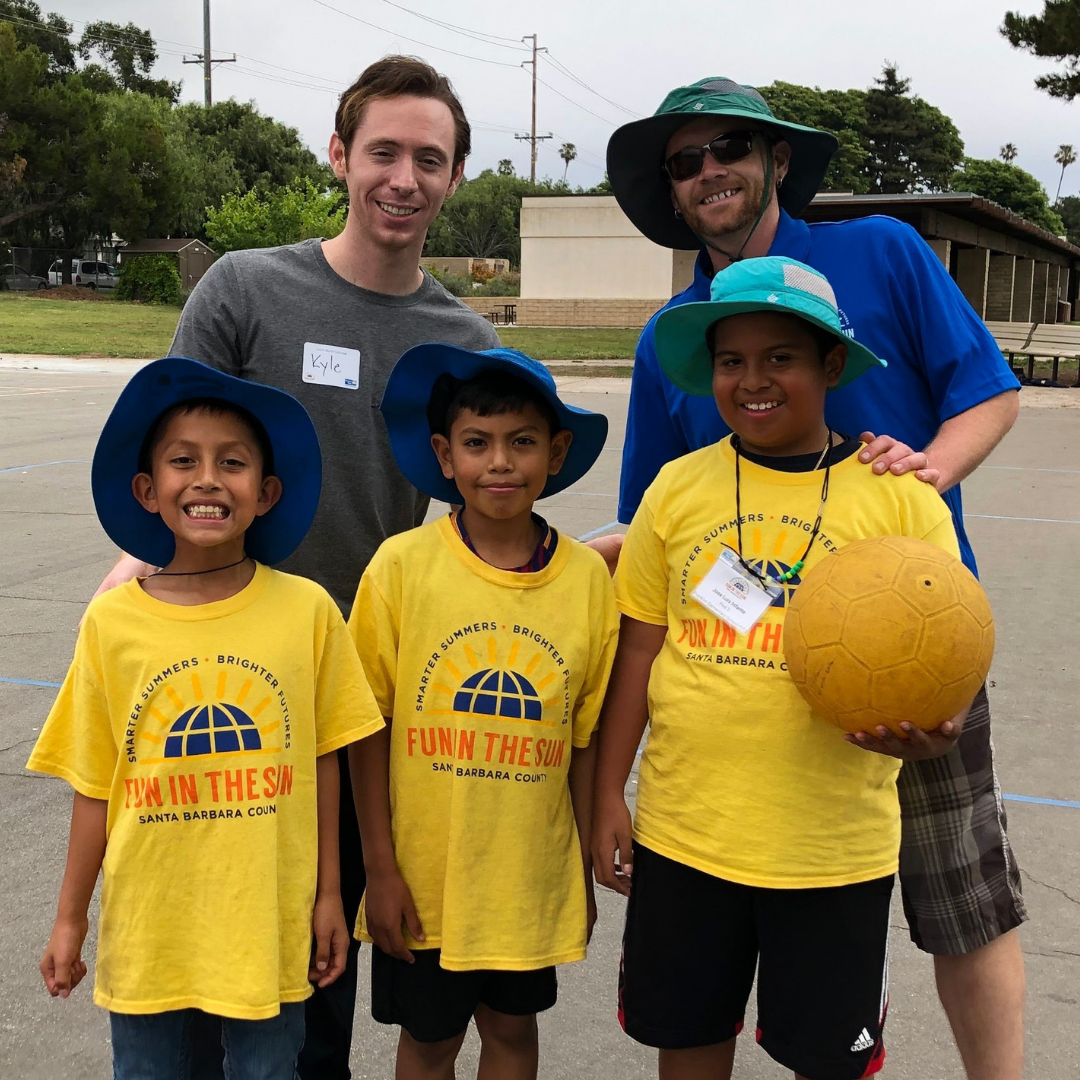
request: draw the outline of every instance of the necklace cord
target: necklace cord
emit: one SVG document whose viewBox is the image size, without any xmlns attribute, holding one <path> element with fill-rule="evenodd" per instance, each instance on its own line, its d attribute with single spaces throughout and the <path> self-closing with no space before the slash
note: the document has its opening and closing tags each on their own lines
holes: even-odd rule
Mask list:
<svg viewBox="0 0 1080 1080">
<path fill-rule="evenodd" d="M 732 440 L 735 453 L 736 509 L 736 523 L 738 543 L 737 555 L 740 565 L 764 587 L 768 587 L 770 583 L 781 585 L 786 584 L 802 570 L 811 549 L 820 532 L 822 517 L 828 495 L 831 466 L 830 453 L 833 441 L 833 430 L 827 427 L 827 443 L 812 471 L 817 471 L 824 460 L 825 469 L 817 515 L 807 544 L 801 555 L 792 566 L 777 579 L 773 579 L 750 566 L 743 557 L 743 539 L 742 535 L 740 449 L 741 441 L 738 435 L 734 433 Z"/>
<path fill-rule="evenodd" d="M 250 556 L 244 555 L 241 559 L 233 563 L 221 567 L 213 568 L 207 570 L 184 572 L 172 572 L 161 570 L 157 570 L 151 576 L 195 576 L 217 572 L 236 567 L 249 560 Z"/>
</svg>

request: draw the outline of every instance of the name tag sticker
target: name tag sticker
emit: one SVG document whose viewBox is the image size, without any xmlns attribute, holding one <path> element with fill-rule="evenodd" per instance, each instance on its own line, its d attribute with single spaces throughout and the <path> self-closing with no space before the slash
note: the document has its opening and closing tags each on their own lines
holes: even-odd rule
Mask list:
<svg viewBox="0 0 1080 1080">
<path fill-rule="evenodd" d="M 692 593 L 695 600 L 740 633 L 748 633 L 781 592 L 781 586 L 765 588 L 741 566 L 734 551 L 726 548 Z"/>
<path fill-rule="evenodd" d="M 302 370 L 302 380 L 307 383 L 331 386 L 355 390 L 359 388 L 360 361 L 360 350 L 336 346 L 305 342 L 304 347 Z"/>
</svg>

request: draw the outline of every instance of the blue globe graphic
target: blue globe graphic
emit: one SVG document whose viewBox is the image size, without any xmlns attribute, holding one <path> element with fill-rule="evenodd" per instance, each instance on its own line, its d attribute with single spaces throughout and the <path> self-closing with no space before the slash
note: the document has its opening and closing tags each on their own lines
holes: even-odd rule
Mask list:
<svg viewBox="0 0 1080 1080">
<path fill-rule="evenodd" d="M 537 720 L 542 719 L 542 703 L 537 692 L 526 677 L 516 672 L 497 669 L 484 669 L 466 678 L 454 697 L 454 711 L 518 719 Z"/>
<path fill-rule="evenodd" d="M 777 581 L 792 568 L 786 564 L 771 560 L 748 560 L 748 565 L 771 580 Z M 789 580 L 782 583 L 783 591 L 775 598 L 770 606 L 785 607 L 796 587 L 800 582 L 800 576 L 796 574 Z"/>
<path fill-rule="evenodd" d="M 261 738 L 253 720 L 237 706 L 222 704 L 197 706 L 184 712 L 172 725 L 166 739 L 164 757 L 176 758 L 261 749 Z"/>
</svg>

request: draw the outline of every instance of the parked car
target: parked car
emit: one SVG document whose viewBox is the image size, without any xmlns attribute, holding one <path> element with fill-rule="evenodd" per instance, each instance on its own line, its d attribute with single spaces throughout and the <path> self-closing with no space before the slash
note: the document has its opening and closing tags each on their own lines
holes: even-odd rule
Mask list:
<svg viewBox="0 0 1080 1080">
<path fill-rule="evenodd" d="M 27 291 L 32 291 L 49 288 L 49 283 L 45 278 L 31 274 L 18 264 L 8 263 L 0 267 L 0 290 Z"/>
<path fill-rule="evenodd" d="M 114 268 L 104 262 L 72 260 L 71 267 L 73 284 L 91 289 L 110 290 L 116 286 L 118 277 Z M 62 260 L 56 260 L 48 270 L 49 281 L 52 286 L 59 286 L 63 284 L 63 267 Z"/>
</svg>

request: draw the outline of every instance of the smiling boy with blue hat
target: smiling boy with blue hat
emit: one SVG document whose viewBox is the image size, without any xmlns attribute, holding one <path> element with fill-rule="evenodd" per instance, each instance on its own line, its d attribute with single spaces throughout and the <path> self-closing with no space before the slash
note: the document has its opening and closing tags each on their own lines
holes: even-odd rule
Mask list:
<svg viewBox="0 0 1080 1080">
<path fill-rule="evenodd" d="M 812 715 L 785 669 L 782 641 L 785 607 L 807 570 L 848 542 L 880 535 L 913 535 L 960 554 L 948 507 L 934 490 L 910 475 L 879 478 L 858 461 L 859 441 L 833 431 L 825 421 L 825 395 L 885 363 L 842 330 L 832 286 L 819 272 L 788 258 L 766 257 L 734 265 L 713 277 L 710 300 L 671 308 L 656 320 L 657 355 L 667 377 L 685 393 L 711 398 L 733 436 L 667 464 L 645 493 L 627 534 L 616 579 L 621 638 L 601 725 L 592 857 L 599 882 L 630 896 L 618 998 L 620 1021 L 633 1039 L 660 1049 L 660 1074 L 727 1080 L 756 969 L 758 981 L 758 1040 L 773 1058 L 805 1080 L 854 1080 L 882 1068 L 890 902 L 900 843 L 896 759 L 874 752 L 884 735 L 846 736 Z M 911 728 L 907 738 L 929 756 L 947 750 L 963 714 L 928 735 Z M 641 761 L 633 825 L 622 793 L 647 723 L 650 729 Z M 674 918 L 692 930 L 688 948 L 665 948 Z"/>
<path fill-rule="evenodd" d="M 583 959 L 595 912 L 588 855 L 593 761 L 592 739 L 615 645 L 616 618 L 611 580 L 602 556 L 552 528 L 533 511 L 535 501 L 562 491 L 585 475 L 604 446 L 607 418 L 560 402 L 552 377 L 541 364 L 509 348 L 475 352 L 444 344 L 424 344 L 405 352 L 390 375 L 381 407 L 396 460 L 407 479 L 425 495 L 463 508 L 383 543 L 363 576 L 348 623 L 389 729 L 349 751 L 367 870 L 367 890 L 356 933 L 372 943 L 372 1015 L 380 1022 L 401 1025 L 396 1076 L 405 1079 L 449 1076 L 470 1020 L 475 1019 L 482 1042 L 481 1060 L 494 1075 L 536 1075 L 537 1013 L 555 1005 L 556 965 Z"/>
<path fill-rule="evenodd" d="M 188 1028 L 198 1012 L 221 1016 L 228 1075 L 292 1080 L 304 1035 L 304 998 L 342 973 L 348 940 L 338 885 L 338 774 L 334 751 L 384 726 L 338 608 L 320 585 L 269 568 L 292 553 L 309 528 L 319 500 L 322 460 L 313 424 L 299 401 L 276 389 L 235 378 L 189 359 L 170 357 L 141 368 L 124 388 L 100 435 L 92 467 L 93 494 L 101 526 L 119 547 L 162 570 L 104 593 L 91 603 L 80 630 L 73 662 L 27 766 L 65 779 L 75 788 L 69 850 L 56 921 L 40 967 L 50 994 L 66 998 L 88 970 L 81 956 L 90 900 L 99 870 L 104 870 L 94 1001 L 110 1011 L 115 1080 L 176 1077 L 188 1055 Z"/>
</svg>

